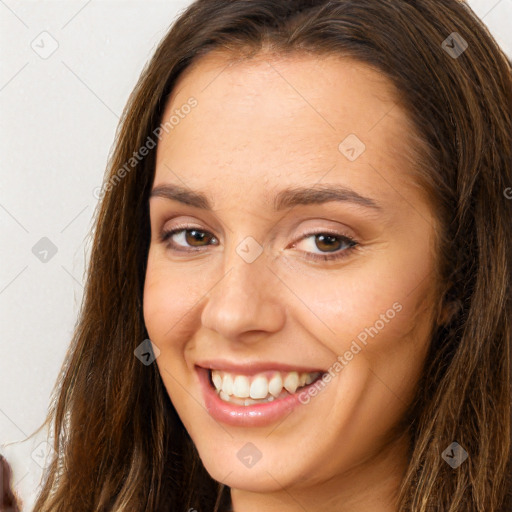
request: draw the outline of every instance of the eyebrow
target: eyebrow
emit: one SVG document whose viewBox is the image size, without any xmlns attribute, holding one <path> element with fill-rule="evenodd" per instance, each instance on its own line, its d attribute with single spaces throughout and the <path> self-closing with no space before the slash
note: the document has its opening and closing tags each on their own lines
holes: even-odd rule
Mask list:
<svg viewBox="0 0 512 512">
<path fill-rule="evenodd" d="M 274 211 L 278 211 L 300 205 L 319 204 L 334 201 L 343 202 L 347 202 L 377 210 L 382 210 L 381 206 L 371 198 L 363 196 L 351 189 L 343 186 L 322 184 L 311 187 L 290 187 L 282 190 L 275 196 L 273 205 Z M 164 184 L 156 187 L 150 192 L 150 197 L 160 197 L 180 202 L 195 207 L 211 211 L 213 210 L 212 205 L 206 195 L 200 192 L 196 192 L 179 185 Z"/>
<path fill-rule="evenodd" d="M 340 185 L 327 185 L 321 184 L 314 187 L 290 187 L 279 192 L 274 199 L 274 209 L 277 211 L 298 205 L 319 204 L 332 201 L 348 202 L 374 209 L 380 210 L 381 208 L 373 199 L 363 196 L 351 189 Z"/>
<path fill-rule="evenodd" d="M 154 187 L 150 194 L 150 199 L 153 197 L 160 197 L 172 200 L 175 200 L 188 205 L 211 211 L 212 207 L 209 201 L 205 195 L 201 193 L 193 191 L 178 185 L 170 185 L 169 184 Z"/>
</svg>

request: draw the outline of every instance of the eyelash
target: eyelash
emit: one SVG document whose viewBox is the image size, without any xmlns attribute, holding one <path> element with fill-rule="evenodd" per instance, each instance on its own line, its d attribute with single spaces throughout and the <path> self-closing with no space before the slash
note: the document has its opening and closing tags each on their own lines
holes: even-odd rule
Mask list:
<svg viewBox="0 0 512 512">
<path fill-rule="evenodd" d="M 333 261 L 348 257 L 352 252 L 358 249 L 359 243 L 349 236 L 334 232 L 323 230 L 325 231 L 320 231 L 304 233 L 297 243 L 310 237 L 321 234 L 334 237 L 349 245 L 344 249 L 338 249 L 337 252 L 329 254 L 318 254 L 302 251 L 307 259 L 319 261 Z M 176 249 L 176 245 L 168 240 L 174 235 L 181 232 L 195 230 L 205 234 L 214 236 L 209 232 L 193 226 L 180 226 L 168 231 L 162 231 L 159 237 L 159 241 L 166 244 L 168 249 L 180 252 L 196 252 L 200 249 L 193 249 L 189 250 L 185 249 Z"/>
</svg>

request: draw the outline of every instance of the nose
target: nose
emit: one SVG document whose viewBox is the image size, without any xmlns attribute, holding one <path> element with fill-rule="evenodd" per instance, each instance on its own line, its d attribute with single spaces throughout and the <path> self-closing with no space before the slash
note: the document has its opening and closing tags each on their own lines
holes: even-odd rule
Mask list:
<svg viewBox="0 0 512 512">
<path fill-rule="evenodd" d="M 254 261 L 248 262 L 233 249 L 224 267 L 225 272 L 217 281 L 207 294 L 206 303 L 201 314 L 202 326 L 216 332 L 224 338 L 237 341 L 253 339 L 260 339 L 262 333 L 268 334 L 279 331 L 285 323 L 285 299 L 283 285 L 269 264 L 265 251 Z"/>
</svg>

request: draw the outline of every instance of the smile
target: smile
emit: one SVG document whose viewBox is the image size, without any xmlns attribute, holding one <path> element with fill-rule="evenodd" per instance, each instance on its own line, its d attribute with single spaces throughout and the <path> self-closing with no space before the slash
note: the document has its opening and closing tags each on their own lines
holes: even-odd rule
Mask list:
<svg viewBox="0 0 512 512">
<path fill-rule="evenodd" d="M 252 427 L 265 426 L 281 420 L 295 409 L 303 405 L 299 399 L 299 393 L 304 393 L 322 377 L 325 372 L 317 371 L 294 370 L 290 367 L 265 370 L 262 366 L 247 368 L 240 367 L 220 370 L 219 366 L 209 368 L 196 365 L 195 367 L 202 393 L 204 407 L 210 416 L 217 421 L 234 426 L 245 427 Z"/>
<path fill-rule="evenodd" d="M 210 381 L 221 400 L 243 406 L 247 406 L 261 403 L 265 403 L 284 398 L 292 394 L 317 380 L 323 374 L 320 372 L 313 372 L 309 373 L 305 372 L 300 373 L 296 371 L 284 372 L 272 371 L 259 373 L 252 376 L 235 374 L 230 372 L 215 370 L 209 370 Z"/>
</svg>

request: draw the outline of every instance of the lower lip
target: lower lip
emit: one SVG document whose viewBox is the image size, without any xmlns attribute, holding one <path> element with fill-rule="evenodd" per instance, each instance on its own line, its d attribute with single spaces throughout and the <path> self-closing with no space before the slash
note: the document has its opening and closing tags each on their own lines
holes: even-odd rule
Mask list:
<svg viewBox="0 0 512 512">
<path fill-rule="evenodd" d="M 216 391 L 210 382 L 208 369 L 196 366 L 196 370 L 198 374 L 206 409 L 211 416 L 216 420 L 220 422 L 235 426 L 251 427 L 268 425 L 279 420 L 288 414 L 297 407 L 303 405 L 298 398 L 298 394 L 307 391 L 309 386 L 313 386 L 314 383 L 300 388 L 299 393 L 292 394 L 283 398 L 263 403 L 246 406 L 242 406 L 221 400 Z"/>
</svg>

